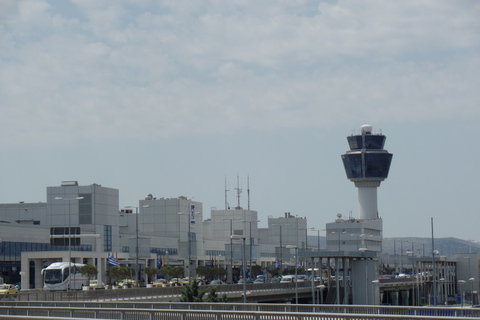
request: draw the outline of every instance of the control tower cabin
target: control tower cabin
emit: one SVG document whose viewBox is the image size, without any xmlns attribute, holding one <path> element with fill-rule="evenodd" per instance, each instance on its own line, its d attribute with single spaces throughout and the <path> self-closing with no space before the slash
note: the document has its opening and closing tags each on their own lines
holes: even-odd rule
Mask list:
<svg viewBox="0 0 480 320">
<path fill-rule="evenodd" d="M 383 134 L 372 134 L 372 126 L 366 124 L 361 127 L 361 135 L 352 135 L 347 138 L 349 144 L 350 150 L 343 154 L 342 158 L 346 173 L 348 179 L 352 181 L 358 189 L 359 211 L 359 220 L 366 220 L 379 219 L 377 204 L 377 189 L 382 181 L 387 178 L 393 154 L 383 149 L 386 138 Z"/>
</svg>

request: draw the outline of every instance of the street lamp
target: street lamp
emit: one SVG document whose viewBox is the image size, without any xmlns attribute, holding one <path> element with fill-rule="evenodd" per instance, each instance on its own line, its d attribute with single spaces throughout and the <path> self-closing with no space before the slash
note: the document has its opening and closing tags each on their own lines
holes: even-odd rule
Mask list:
<svg viewBox="0 0 480 320">
<path fill-rule="evenodd" d="M 347 232 L 344 230 L 342 231 L 333 231 L 330 233 L 334 234 L 338 234 L 338 250 L 340 253 L 341 249 L 341 237 L 340 237 L 342 233 L 344 234 Z"/>
<path fill-rule="evenodd" d="M 279 228 L 280 234 L 279 232 L 280 248 L 280 275 L 282 275 L 283 263 L 282 258 L 283 260 L 282 251 L 282 225 L 280 224 L 274 224 L 271 226 L 278 226 Z"/>
<path fill-rule="evenodd" d="M 411 256 L 412 268 L 412 305 L 415 305 L 415 286 L 414 288 L 415 283 L 413 277 L 417 277 L 416 276 L 414 272 L 414 253 L 413 249 L 412 251 L 407 250 L 406 254 L 408 255 L 406 256 Z M 412 246 L 413 248 L 413 244 L 412 242 Z"/>
<path fill-rule="evenodd" d="M 474 304 L 473 299 L 473 283 L 475 280 L 475 278 L 471 277 L 473 278 L 469 278 L 470 283 L 471 287 L 470 296 L 471 302 L 472 308 Z"/>
<path fill-rule="evenodd" d="M 463 289 L 463 284 L 467 283 L 466 282 L 465 280 L 458 280 L 458 283 L 461 285 L 462 299 L 461 307 L 463 308 L 464 306 L 465 293 Z"/>
<path fill-rule="evenodd" d="M 233 260 L 233 245 L 231 237 L 230 240 L 230 276 L 227 271 L 227 282 L 232 283 L 233 283 Z M 241 220 L 239 219 L 234 219 L 226 218 L 222 218 L 222 220 L 229 220 L 230 222 L 230 235 L 234 234 L 233 233 L 233 220 Z"/>
<path fill-rule="evenodd" d="M 137 286 L 141 285 L 140 284 L 140 277 L 139 258 L 139 246 L 138 242 L 139 236 L 138 224 L 138 220 L 139 210 L 138 212 L 139 207 L 135 207 L 136 211 L 136 217 L 135 215 L 136 223 L 136 251 L 135 249 L 136 257 L 136 271 L 135 269 L 136 274 Z M 150 206 L 148 205 L 144 205 L 143 208 L 147 208 Z M 134 208 L 131 206 L 125 206 L 125 208 Z"/>
<path fill-rule="evenodd" d="M 245 303 L 247 302 L 246 293 L 246 284 L 245 259 L 245 240 L 246 240 L 245 236 L 239 235 L 231 235 L 231 239 L 242 239 L 243 241 L 243 253 L 242 258 L 243 268 L 242 272 L 243 276 L 243 303 Z"/>
<path fill-rule="evenodd" d="M 470 258 L 469 256 L 465 257 L 464 258 L 468 260 L 468 277 L 472 284 L 472 288 L 470 292 L 470 296 L 472 295 L 473 287 L 473 281 L 474 280 L 470 280 L 471 278 L 471 269 Z"/>
<path fill-rule="evenodd" d="M 189 286 L 191 283 L 191 229 L 192 217 L 189 215 L 187 220 L 188 224 L 188 280 Z M 193 210 L 194 208 L 192 204 L 192 210 L 191 214 L 198 214 L 201 212 L 193 212 Z M 178 212 L 178 215 L 184 215 L 186 214 L 182 212 Z"/>
<path fill-rule="evenodd" d="M 318 285 L 317 287 L 320 291 L 320 295 L 319 299 L 322 299 L 319 302 L 319 304 L 323 304 L 323 291 L 325 287 L 325 285 L 321 284 L 323 285 Z"/>
<path fill-rule="evenodd" d="M 55 197 L 55 200 L 64 200 L 68 201 L 68 223 L 69 229 L 68 227 L 69 242 L 68 240 L 69 246 L 69 275 L 73 274 L 72 273 L 71 266 L 71 208 L 70 210 L 72 200 L 83 200 L 84 198 L 85 197 L 65 198 L 59 197 Z M 70 290 L 70 288 L 71 280 L 68 284 L 68 290 Z"/>
<path fill-rule="evenodd" d="M 365 256 L 365 288 L 366 300 L 366 304 L 369 305 L 368 288 L 368 266 L 367 259 Z M 359 250 L 362 254 L 362 256 L 364 252 L 368 251 L 368 249 L 366 248 L 359 248 Z"/>
<path fill-rule="evenodd" d="M 249 240 L 250 245 L 249 262 L 250 260 L 249 277 L 252 277 L 252 261 L 253 249 L 254 239 L 252 236 L 252 222 L 256 222 L 257 223 L 261 221 L 259 220 L 248 221 L 246 220 L 242 220 L 242 222 L 248 222 L 249 224 L 249 236 L 250 242 Z"/>
<path fill-rule="evenodd" d="M 295 291 L 296 303 L 298 306 L 298 280 L 297 273 L 298 255 L 298 246 L 294 245 L 287 245 L 286 248 L 291 249 L 295 249 Z"/>
<path fill-rule="evenodd" d="M 374 306 L 376 303 L 375 299 L 376 295 L 376 289 L 375 291 L 376 285 L 378 285 L 380 281 L 377 279 L 378 280 L 373 280 L 372 283 L 373 300 L 373 302 Z"/>
</svg>

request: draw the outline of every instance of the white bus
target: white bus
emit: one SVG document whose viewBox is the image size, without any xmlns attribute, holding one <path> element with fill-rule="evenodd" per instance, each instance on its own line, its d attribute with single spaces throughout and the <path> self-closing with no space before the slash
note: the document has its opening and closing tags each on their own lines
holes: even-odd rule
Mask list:
<svg viewBox="0 0 480 320">
<path fill-rule="evenodd" d="M 71 273 L 69 270 L 69 262 L 55 262 L 50 265 L 46 268 L 42 269 L 41 274 L 42 272 L 44 283 L 44 290 L 71 290 L 80 289 L 84 286 L 88 286 L 88 278 L 80 273 L 80 268 L 85 264 L 74 263 L 70 263 L 71 269 Z"/>
</svg>

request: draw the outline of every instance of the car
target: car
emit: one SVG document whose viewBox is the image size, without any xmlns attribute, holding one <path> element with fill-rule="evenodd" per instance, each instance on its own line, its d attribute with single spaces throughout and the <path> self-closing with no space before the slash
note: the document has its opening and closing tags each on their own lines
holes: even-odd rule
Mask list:
<svg viewBox="0 0 480 320">
<path fill-rule="evenodd" d="M 213 285 L 220 285 L 225 284 L 224 282 L 219 279 L 215 279 L 217 280 L 213 280 L 208 284 Z"/>
<path fill-rule="evenodd" d="M 280 282 L 281 283 L 290 283 L 294 282 L 295 278 L 295 276 L 293 275 L 286 275 L 284 276 L 283 276 Z"/>
<path fill-rule="evenodd" d="M 152 284 L 160 287 L 161 286 L 166 285 L 167 282 L 166 279 L 156 279 L 150 283 Z"/>
<path fill-rule="evenodd" d="M 182 279 L 178 278 L 172 278 L 169 282 L 170 285 L 173 286 L 178 286 L 182 285 Z"/>
<path fill-rule="evenodd" d="M 243 284 L 244 283 L 244 279 L 242 278 L 240 278 L 237 283 L 238 284 Z M 251 283 L 251 281 L 248 277 L 246 280 L 246 283 Z"/>
<path fill-rule="evenodd" d="M 117 282 L 118 286 L 120 286 L 125 287 L 123 286 L 132 287 L 136 287 L 136 281 L 131 279 L 124 279 L 122 280 L 121 280 Z"/>
<path fill-rule="evenodd" d="M 95 280 L 90 280 L 89 282 L 89 286 L 92 287 L 104 287 L 104 283 L 99 283 L 98 280 L 97 280 L 93 279 Z"/>
<path fill-rule="evenodd" d="M 259 277 L 261 278 L 257 278 L 252 282 L 254 283 L 258 283 L 256 284 L 261 283 L 265 283 L 266 281 L 267 280 L 263 277 Z"/>
<path fill-rule="evenodd" d="M 15 294 L 18 292 L 18 288 L 15 285 L 11 284 L 1 284 L 0 287 L 0 296 L 6 297 L 10 295 Z"/>
</svg>

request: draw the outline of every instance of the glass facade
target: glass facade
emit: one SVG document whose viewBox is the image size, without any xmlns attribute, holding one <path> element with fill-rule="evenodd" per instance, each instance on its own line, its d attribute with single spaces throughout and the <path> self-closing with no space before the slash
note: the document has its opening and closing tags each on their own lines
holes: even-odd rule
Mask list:
<svg viewBox="0 0 480 320">
<path fill-rule="evenodd" d="M 379 178 L 383 179 L 387 178 L 392 158 L 392 154 L 385 152 L 365 152 L 365 172 L 363 172 L 362 159 L 362 153 L 357 152 L 355 153 L 349 153 L 342 155 L 342 158 L 347 176 L 348 179 L 367 178 Z"/>
<path fill-rule="evenodd" d="M 104 225 L 104 252 L 111 252 L 112 250 L 112 226 L 110 225 Z"/>
<path fill-rule="evenodd" d="M 386 140 L 386 136 L 380 134 L 376 135 L 368 134 L 363 135 L 356 135 L 347 137 L 350 149 L 346 154 L 342 155 L 342 158 L 347 177 L 349 179 L 374 178 L 383 180 L 388 176 L 390 165 L 393 155 L 383 149 Z"/>
<path fill-rule="evenodd" d="M 383 149 L 386 138 L 384 135 L 376 135 L 366 134 L 365 137 L 365 149 L 375 149 L 380 150 L 378 149 Z M 362 144 L 363 139 L 361 135 L 354 135 L 356 136 L 351 136 L 347 137 L 348 142 L 351 150 L 356 150 L 363 149 L 363 142 Z"/>
<path fill-rule="evenodd" d="M 83 197 L 83 199 L 79 200 L 78 207 L 79 205 L 78 211 L 79 209 L 79 224 L 92 224 L 93 218 L 92 220 L 93 211 L 92 206 L 93 208 L 92 201 L 92 194 L 79 194 L 80 197 Z"/>
<path fill-rule="evenodd" d="M 54 235 L 63 236 L 65 237 L 54 238 L 50 238 L 50 245 L 53 246 L 68 246 L 69 244 L 69 240 L 71 241 L 71 245 L 74 246 L 78 246 L 81 244 L 80 239 L 79 237 L 76 237 L 76 235 L 80 235 L 80 228 L 78 227 L 70 227 L 70 233 L 69 231 L 69 227 L 51 227 L 50 230 L 50 235 Z"/>
</svg>

